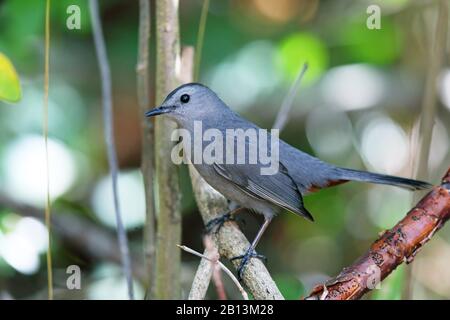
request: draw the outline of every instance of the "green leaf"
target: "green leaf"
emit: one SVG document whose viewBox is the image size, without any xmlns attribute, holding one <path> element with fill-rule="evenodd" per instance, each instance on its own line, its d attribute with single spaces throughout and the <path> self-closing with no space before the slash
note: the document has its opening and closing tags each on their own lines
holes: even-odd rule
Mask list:
<svg viewBox="0 0 450 320">
<path fill-rule="evenodd" d="M 9 102 L 18 102 L 21 97 L 21 89 L 20 85 L 19 78 L 14 67 L 11 62 L 4 54 L 0 53 L 0 99 Z"/>
</svg>

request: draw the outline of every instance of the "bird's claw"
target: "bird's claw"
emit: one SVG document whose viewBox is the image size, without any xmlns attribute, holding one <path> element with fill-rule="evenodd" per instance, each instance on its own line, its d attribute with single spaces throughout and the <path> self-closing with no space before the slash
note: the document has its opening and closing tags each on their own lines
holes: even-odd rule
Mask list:
<svg viewBox="0 0 450 320">
<path fill-rule="evenodd" d="M 263 255 L 257 253 L 256 251 L 249 248 L 245 253 L 244 255 L 237 256 L 230 259 L 230 261 L 237 260 L 241 259 L 241 261 L 237 269 L 238 277 L 238 281 L 242 281 L 244 272 L 246 267 L 250 261 L 251 258 L 257 258 L 261 260 L 265 263 L 267 263 L 267 258 Z"/>
<path fill-rule="evenodd" d="M 233 215 L 231 213 L 227 213 L 219 217 L 215 218 L 211 220 L 207 223 L 205 228 L 207 234 L 211 234 L 212 232 L 217 233 L 224 224 L 225 222 L 229 221 L 233 221 L 235 220 Z"/>
</svg>

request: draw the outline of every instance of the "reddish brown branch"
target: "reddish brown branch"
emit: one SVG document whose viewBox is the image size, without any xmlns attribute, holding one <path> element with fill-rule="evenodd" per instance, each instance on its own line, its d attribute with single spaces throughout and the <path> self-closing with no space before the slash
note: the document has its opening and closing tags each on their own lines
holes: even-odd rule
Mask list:
<svg viewBox="0 0 450 320">
<path fill-rule="evenodd" d="M 337 277 L 330 280 L 326 283 L 315 287 L 312 292 L 306 299 L 347 300 L 360 298 L 366 293 L 375 287 L 378 282 L 383 280 L 399 265 L 404 262 L 411 263 L 418 251 L 444 224 L 450 217 L 450 167 L 440 185 L 435 187 L 398 223 L 391 229 L 384 232 L 372 245 L 368 252 L 361 257 L 349 267 L 345 268 Z"/>
</svg>

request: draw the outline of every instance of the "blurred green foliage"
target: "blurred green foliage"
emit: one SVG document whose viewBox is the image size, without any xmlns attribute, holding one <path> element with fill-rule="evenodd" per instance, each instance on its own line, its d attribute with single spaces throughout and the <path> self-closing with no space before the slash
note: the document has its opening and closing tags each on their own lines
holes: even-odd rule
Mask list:
<svg viewBox="0 0 450 320">
<path fill-rule="evenodd" d="M 307 294 L 307 293 L 301 282 L 299 280 L 292 276 L 286 275 L 283 275 L 279 276 L 275 276 L 274 279 L 282 294 L 285 298 L 286 299 L 294 300 L 302 297 Z"/>
<path fill-rule="evenodd" d="M 328 66 L 329 60 L 327 49 L 323 42 L 321 40 L 310 33 L 299 33 L 290 35 L 281 41 L 279 49 L 278 63 L 289 82 L 294 80 L 304 63 L 308 63 L 308 71 L 305 75 L 304 80 L 304 84 L 309 84 L 318 79 Z"/>
<path fill-rule="evenodd" d="M 361 62 L 379 65 L 387 65 L 395 62 L 400 56 L 402 52 L 403 43 L 403 38 L 400 31 L 387 17 L 382 20 L 382 28 L 375 32 L 365 27 L 366 20 L 358 20 L 346 22 L 339 30 L 339 35 L 345 54 L 351 62 Z"/>
</svg>

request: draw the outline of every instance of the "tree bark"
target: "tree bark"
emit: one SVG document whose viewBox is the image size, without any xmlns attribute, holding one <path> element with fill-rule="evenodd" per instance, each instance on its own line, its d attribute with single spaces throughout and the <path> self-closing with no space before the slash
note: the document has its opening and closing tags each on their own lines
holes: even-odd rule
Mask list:
<svg viewBox="0 0 450 320">
<path fill-rule="evenodd" d="M 205 182 L 192 165 L 189 165 L 190 173 L 196 200 L 203 220 L 205 224 L 215 218 L 219 217 L 228 211 L 228 202 L 224 197 Z M 280 300 L 284 299 L 264 264 L 258 259 L 251 259 L 244 272 L 243 279 L 245 285 L 256 300 L 268 300 L 273 299 Z M 230 221 L 225 223 L 213 237 L 215 244 L 218 248 L 220 256 L 229 259 L 243 254 L 249 248 L 250 244 L 235 222 Z M 239 267 L 239 261 L 232 261 L 235 268 Z"/>
<path fill-rule="evenodd" d="M 153 185 L 154 181 L 154 128 L 151 122 L 145 116 L 145 112 L 150 108 L 149 81 L 149 51 L 150 29 L 150 0 L 140 0 L 139 13 L 139 21 L 138 56 L 136 69 L 137 77 L 137 93 L 141 123 L 142 137 L 141 171 L 143 176 L 144 181 L 146 212 L 146 219 L 144 229 L 144 254 L 145 258 L 144 262 L 148 280 L 146 281 L 147 289 L 146 298 L 150 299 L 154 296 L 155 260 L 155 244 L 156 240 L 155 227 L 155 216 L 154 189 Z"/>
<path fill-rule="evenodd" d="M 353 264 L 345 269 L 335 278 L 315 287 L 306 299 L 347 300 L 358 299 L 371 290 L 381 281 L 387 277 L 397 266 L 404 262 L 411 263 L 419 250 L 445 223 L 450 217 L 450 167 L 439 186 L 435 186 L 414 208 L 409 211 L 405 217 L 391 229 L 384 232 L 372 245 L 368 251 Z"/>
<path fill-rule="evenodd" d="M 155 121 L 155 159 L 159 201 L 158 216 L 156 266 L 156 275 L 155 298 L 160 299 L 176 299 L 180 297 L 180 272 L 181 254 L 176 245 L 180 243 L 181 237 L 181 221 L 179 180 L 177 167 L 171 160 L 171 151 L 174 144 L 169 138 L 176 127 L 175 123 L 165 117 L 157 117 Z M 168 93 L 176 87 L 176 68 L 179 55 L 178 1 L 156 0 L 156 54 L 156 101 L 159 105 Z"/>
</svg>

